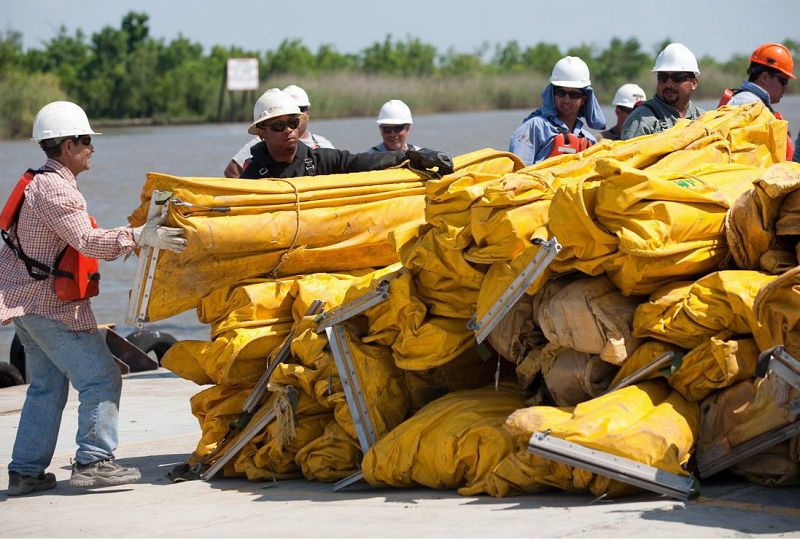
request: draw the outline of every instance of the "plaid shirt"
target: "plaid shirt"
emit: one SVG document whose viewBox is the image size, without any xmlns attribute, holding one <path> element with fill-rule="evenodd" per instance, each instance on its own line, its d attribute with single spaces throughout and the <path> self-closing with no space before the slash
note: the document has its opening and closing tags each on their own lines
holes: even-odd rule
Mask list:
<svg viewBox="0 0 800 540">
<path fill-rule="evenodd" d="M 79 191 L 74 174 L 59 162 L 49 158 L 43 168 L 47 171 L 37 175 L 25 190 L 25 196 L 16 226 L 10 231 L 13 239 L 15 228 L 19 243 L 28 256 L 46 265 L 53 265 L 58 255 L 68 244 L 86 256 L 107 260 L 112 260 L 130 252 L 135 245 L 131 227 L 121 227 L 111 229 L 91 228 L 85 197 Z M 0 249 L 0 321 L 8 325 L 15 316 L 36 315 L 61 322 L 74 331 L 96 331 L 97 324 L 88 299 L 66 302 L 55 296 L 53 276 L 39 282 L 30 277 L 22 261 L 3 243 Z"/>
</svg>

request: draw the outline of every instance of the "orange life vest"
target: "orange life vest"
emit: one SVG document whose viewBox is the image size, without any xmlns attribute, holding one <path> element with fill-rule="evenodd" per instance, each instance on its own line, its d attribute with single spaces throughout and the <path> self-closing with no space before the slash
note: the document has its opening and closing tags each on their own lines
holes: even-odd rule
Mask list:
<svg viewBox="0 0 800 540">
<path fill-rule="evenodd" d="M 738 91 L 726 88 L 718 104 L 718 108 L 727 104 Z M 786 161 L 792 161 L 794 153 L 794 144 L 790 132 L 787 135 L 787 148 Z M 783 120 L 782 116 L 780 113 L 773 110 L 774 116 L 779 120 Z"/>
<path fill-rule="evenodd" d="M 18 181 L 0 213 L 0 235 L 15 255 L 22 260 L 30 276 L 37 281 L 43 280 L 52 275 L 54 279 L 54 290 L 58 298 L 65 301 L 73 301 L 89 298 L 99 294 L 99 264 L 97 259 L 84 255 L 69 245 L 59 253 L 53 266 L 48 266 L 27 256 L 20 245 L 18 236 L 14 227 L 14 240 L 10 231 L 16 224 L 24 199 L 25 188 L 32 182 L 36 174 L 43 172 L 28 169 Z M 92 227 L 97 228 L 96 220 L 89 215 Z"/>
<path fill-rule="evenodd" d="M 574 154 L 585 150 L 591 146 L 591 142 L 587 138 L 578 136 L 573 133 L 562 131 L 554 137 L 551 151 L 548 157 L 551 157 L 563 154 Z"/>
</svg>

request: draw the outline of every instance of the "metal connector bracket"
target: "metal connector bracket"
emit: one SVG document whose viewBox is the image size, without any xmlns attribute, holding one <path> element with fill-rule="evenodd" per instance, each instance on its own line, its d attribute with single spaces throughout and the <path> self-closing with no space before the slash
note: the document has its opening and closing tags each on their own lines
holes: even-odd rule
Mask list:
<svg viewBox="0 0 800 540">
<path fill-rule="evenodd" d="M 533 258 L 500 296 L 479 322 L 474 316 L 467 325 L 469 329 L 475 332 L 476 341 L 480 344 L 487 338 L 489 334 L 513 308 L 526 291 L 543 272 L 561 250 L 562 246 L 558 242 L 556 237 L 552 237 L 550 240 L 534 239 L 533 243 L 541 246 Z"/>
<path fill-rule="evenodd" d="M 783 346 L 776 346 L 760 354 L 758 363 L 760 368 L 756 371 L 758 376 L 766 376 L 766 371 L 771 370 L 777 376 L 796 389 L 800 390 L 800 360 L 788 353 Z"/>
<path fill-rule="evenodd" d="M 155 274 L 156 264 L 160 251 L 151 246 L 144 246 L 140 249 L 133 287 L 129 293 L 129 301 L 126 316 L 126 323 L 137 328 L 142 328 L 147 319 L 147 310 L 150 299 L 150 294 Z M 148 221 L 164 210 L 164 206 L 172 196 L 172 192 L 153 190 L 147 216 Z"/>
<path fill-rule="evenodd" d="M 675 352 L 669 351 L 658 357 L 648 364 L 640 368 L 621 380 L 615 385 L 602 393 L 607 394 L 628 386 L 639 382 L 645 379 L 651 374 L 662 369 L 666 368 L 672 364 L 675 358 Z"/>
<path fill-rule="evenodd" d="M 360 314 L 369 309 L 385 301 L 389 296 L 389 281 L 385 279 L 380 281 L 375 289 L 350 302 L 323 314 L 319 317 L 316 331 L 320 333 L 335 325 Z"/>
<path fill-rule="evenodd" d="M 773 447 L 782 442 L 800 434 L 800 419 L 791 424 L 767 432 L 731 448 L 722 455 L 719 449 L 713 447 L 705 452 L 699 449 L 697 457 L 697 464 L 700 477 L 706 478 Z"/>
<path fill-rule="evenodd" d="M 277 355 L 269 360 L 267 369 L 266 369 L 242 406 L 242 412 L 247 413 L 251 413 L 256 410 L 266 394 L 268 387 L 270 377 L 278 365 L 286 361 L 290 354 L 291 350 L 291 344 L 295 336 L 295 332 L 296 328 L 293 328 L 285 338 Z M 311 303 L 304 316 L 309 316 L 316 315 L 321 311 L 324 304 L 321 300 L 317 299 Z"/>
<path fill-rule="evenodd" d="M 682 476 L 666 472 L 633 460 L 593 449 L 552 436 L 546 432 L 534 432 L 529 441 L 528 451 L 557 462 L 581 468 L 597 474 L 651 491 L 685 501 L 697 493 L 697 483 L 693 476 Z"/>
<path fill-rule="evenodd" d="M 325 329 L 331 349 L 351 414 L 362 451 L 365 453 L 379 440 L 371 418 L 349 345 L 345 327 L 338 324 Z"/>
</svg>

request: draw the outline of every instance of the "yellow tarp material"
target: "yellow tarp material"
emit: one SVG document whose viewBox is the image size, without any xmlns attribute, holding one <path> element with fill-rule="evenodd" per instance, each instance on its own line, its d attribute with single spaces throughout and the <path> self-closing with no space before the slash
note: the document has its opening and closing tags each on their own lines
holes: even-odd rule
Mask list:
<svg viewBox="0 0 800 540">
<path fill-rule="evenodd" d="M 590 230 L 586 234 L 574 223 L 564 223 L 566 230 L 551 222 L 551 229 L 562 244 L 576 254 L 580 249 L 575 244 L 582 246 L 598 238 L 603 248 L 591 254 L 600 257 L 600 261 L 574 260 L 576 268 L 592 275 L 604 270 L 624 294 L 646 294 L 671 281 L 715 270 L 727 253 L 724 231 L 724 220 L 727 210 L 761 173 L 760 169 L 734 164 L 703 165 L 690 171 L 683 170 L 660 174 L 634 169 L 606 160 L 599 163 L 598 168 L 604 175 L 603 182 L 592 187 L 593 216 L 579 220 L 594 227 L 594 220 L 606 233 L 598 234 Z M 551 214 L 557 213 L 564 204 L 572 205 L 576 195 L 569 193 L 562 202 L 557 192 L 551 207 Z M 572 266 L 573 261 L 562 259 L 554 269 Z"/>
<path fill-rule="evenodd" d="M 468 319 L 452 318 L 429 315 L 429 310 L 416 294 L 415 281 L 410 274 L 405 273 L 390 281 L 388 300 L 369 310 L 366 314 L 369 318 L 369 334 L 364 340 L 391 346 L 395 362 L 399 368 L 406 370 L 425 370 L 445 364 L 466 351 L 474 342 L 474 333 L 467 328 Z"/>
<path fill-rule="evenodd" d="M 800 484 L 800 436 L 796 436 L 767 450 L 740 462 L 730 468 L 733 473 L 743 476 L 749 481 L 768 486 L 777 486 L 796 485 Z"/>
<path fill-rule="evenodd" d="M 552 357 L 552 361 L 542 366 L 543 379 L 548 391 L 557 406 L 574 406 L 598 396 L 608 388 L 617 368 L 602 360 L 599 356 L 566 348 L 561 349 Z"/>
<path fill-rule="evenodd" d="M 274 273 L 279 276 L 303 273 L 341 271 L 390 264 L 397 261 L 396 251 L 389 238 L 390 232 L 423 224 L 425 182 L 421 175 L 405 168 L 372 172 L 309 177 L 286 180 L 252 180 L 200 178 L 183 178 L 155 173 L 149 174 L 142 190 L 142 205 L 128 218 L 132 224 L 143 224 L 152 190 L 172 191 L 178 204 L 170 205 L 168 225 L 183 228 L 188 242 L 188 248 L 180 254 L 162 252 L 159 257 L 147 312 L 148 320 L 159 320 L 197 306 L 201 298 L 217 288 L 237 280 Z M 454 162 L 457 169 L 492 169 L 509 172 L 520 163 L 512 155 L 487 149 L 456 157 Z"/>
<path fill-rule="evenodd" d="M 780 276 L 763 287 L 755 299 L 754 308 L 757 317 L 763 328 L 766 335 L 759 343 L 761 349 L 765 350 L 776 345 L 783 345 L 789 353 L 800 360 L 800 265 Z"/>
<path fill-rule="evenodd" d="M 627 387 L 580 404 L 573 409 L 538 406 L 518 410 L 507 419 L 506 428 L 516 440 L 516 451 L 498 464 L 486 482 L 488 493 L 497 497 L 542 490 L 542 484 L 569 491 L 588 490 L 598 496 L 605 493 L 614 496 L 632 492 L 635 488 L 583 470 L 551 461 L 528 452 L 527 443 L 533 432 L 550 430 L 553 436 L 588 447 L 635 460 L 674 474 L 686 475 L 685 467 L 699 429 L 699 405 L 687 401 L 661 381 L 650 381 L 645 383 Z"/>
<path fill-rule="evenodd" d="M 200 384 L 228 384 L 255 383 L 266 368 L 269 357 L 282 342 L 297 320 L 301 319 L 313 299 L 322 300 L 327 309 L 341 304 L 349 288 L 362 281 L 368 283 L 397 266 L 377 271 L 357 270 L 351 274 L 313 274 L 272 280 L 264 279 L 249 279 L 219 288 L 202 299 L 198 308 L 198 316 L 201 322 L 212 324 L 212 342 L 183 340 L 169 350 L 162 360 L 162 365 L 184 378 Z"/>
<path fill-rule="evenodd" d="M 470 495 L 485 491 L 483 484 L 486 477 L 498 462 L 513 451 L 512 440 L 501 426 L 509 414 L 523 405 L 519 392 L 502 385 L 497 392 L 492 388 L 454 392 L 429 404 L 382 439 L 365 455 L 362 466 L 365 478 L 371 485 L 401 487 L 420 485 L 436 489 L 458 489 L 461 495 Z"/>
<path fill-rule="evenodd" d="M 701 432 L 697 450 L 699 459 L 706 461 L 711 458 L 718 458 L 726 455 L 733 448 L 771 430 L 782 427 L 798 419 L 797 413 L 791 413 L 789 403 L 800 396 L 800 391 L 794 389 L 770 371 L 766 378 L 762 378 L 746 380 L 722 391 L 713 394 L 704 401 L 702 407 L 703 414 Z"/>
<path fill-rule="evenodd" d="M 793 162 L 783 162 L 767 168 L 751 189 L 740 196 L 728 213 L 726 220 L 726 236 L 733 258 L 739 268 L 770 271 L 772 265 L 763 259 L 773 249 L 786 252 L 791 258 L 792 267 L 797 265 L 794 249 L 784 249 L 776 235 L 795 235 L 800 233 L 800 229 L 791 223 L 796 223 L 800 217 L 800 206 L 795 205 L 793 196 L 800 188 L 800 164 Z"/>
<path fill-rule="evenodd" d="M 660 372 L 652 373 L 648 378 L 666 377 L 668 384 L 688 400 L 698 402 L 706 398 L 711 392 L 731 386 L 740 381 L 752 378 L 755 372 L 759 351 L 754 340 L 742 337 L 733 339 L 730 332 L 724 332 L 706 340 L 690 351 L 684 354 L 683 350 L 666 343 L 654 341 L 646 342 L 634 352 L 612 382 L 612 386 L 635 371 L 647 365 L 668 351 L 675 352 L 677 359 L 666 373 Z"/>
<path fill-rule="evenodd" d="M 762 350 L 769 339 L 753 310 L 753 305 L 758 292 L 776 277 L 755 271 L 737 270 L 728 270 L 709 274 L 693 282 L 678 282 L 668 285 L 653 293 L 649 301 L 640 305 L 634 313 L 633 332 L 636 337 L 649 337 L 672 343 L 686 349 L 693 349 L 723 331 L 730 331 L 736 334 L 752 334 Z"/>
<path fill-rule="evenodd" d="M 627 357 L 639 344 L 639 340 L 630 335 L 634 311 L 642 299 L 635 297 L 624 297 L 606 276 L 601 277 L 580 279 L 564 278 L 548 282 L 536 296 L 534 302 L 536 322 L 550 343 L 582 352 L 599 355 L 601 359 L 615 365 L 621 365 Z"/>
</svg>

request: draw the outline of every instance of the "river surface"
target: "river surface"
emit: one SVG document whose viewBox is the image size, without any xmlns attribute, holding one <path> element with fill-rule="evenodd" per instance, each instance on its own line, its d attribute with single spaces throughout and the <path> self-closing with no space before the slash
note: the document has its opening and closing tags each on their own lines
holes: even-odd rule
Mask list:
<svg viewBox="0 0 800 540">
<path fill-rule="evenodd" d="M 220 176 L 233 154 L 250 139 L 245 124 L 208 124 L 170 127 L 140 127 L 108 130 L 94 139 L 96 151 L 92 160 L 92 169 L 79 175 L 79 185 L 87 200 L 89 209 L 101 226 L 112 227 L 125 224 L 127 216 L 139 205 L 139 194 L 147 172 L 162 172 L 182 176 Z M 409 138 L 412 143 L 445 151 L 455 155 L 486 147 L 506 150 L 510 135 L 529 111 L 525 109 L 417 116 Z M 101 262 L 102 285 L 100 295 L 91 301 L 99 323 L 117 323 L 117 330 L 124 335 L 133 330 L 124 323 L 128 297 L 136 267 L 136 256 L 125 261 Z M 358 118 L 316 121 L 312 117 L 311 130 L 330 139 L 337 147 L 356 152 L 365 150 L 381 141 L 374 118 Z M 22 172 L 29 167 L 39 167 L 43 162 L 43 152 L 31 141 L 0 141 L 0 196 L 3 202 Z M 171 333 L 178 339 L 208 339 L 208 327 L 198 322 L 193 310 L 148 326 Z M 786 96 L 778 107 L 795 135 L 800 124 L 800 96 Z M 11 326 L 0 326 L 0 361 L 6 360 L 14 330 Z M 603 109 L 610 124 L 616 121 L 612 109 L 608 107 Z M 700 101 L 699 105 L 707 109 L 715 107 L 716 103 Z"/>
</svg>

